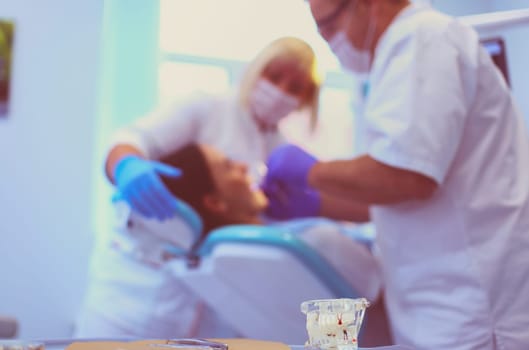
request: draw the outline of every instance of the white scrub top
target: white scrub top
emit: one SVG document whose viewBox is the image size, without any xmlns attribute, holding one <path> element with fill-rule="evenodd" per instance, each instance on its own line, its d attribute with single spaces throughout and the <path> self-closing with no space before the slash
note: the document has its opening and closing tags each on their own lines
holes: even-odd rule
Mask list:
<svg viewBox="0 0 529 350">
<path fill-rule="evenodd" d="M 184 104 L 176 103 L 163 107 L 144 117 L 137 120 L 131 125 L 117 131 L 112 141 L 112 146 L 121 143 L 131 144 L 139 148 L 149 159 L 158 159 L 173 152 L 191 142 L 204 143 L 214 147 L 237 160 L 251 165 L 257 162 L 265 161 L 272 150 L 285 141 L 277 130 L 261 132 L 249 113 L 243 108 L 235 95 L 219 96 L 201 95 Z"/>
<path fill-rule="evenodd" d="M 378 43 L 370 77 L 371 88 L 365 111 L 365 148 L 370 156 L 383 163 L 423 174 L 435 180 L 440 186 L 431 199 L 420 201 L 411 201 L 394 205 L 374 206 L 371 213 L 376 229 L 384 273 L 386 299 L 396 343 L 411 346 L 417 349 L 529 349 L 529 146 L 526 126 L 500 73 L 487 53 L 480 47 L 477 33 L 454 19 L 423 6 L 411 5 L 399 14 Z"/>
</svg>

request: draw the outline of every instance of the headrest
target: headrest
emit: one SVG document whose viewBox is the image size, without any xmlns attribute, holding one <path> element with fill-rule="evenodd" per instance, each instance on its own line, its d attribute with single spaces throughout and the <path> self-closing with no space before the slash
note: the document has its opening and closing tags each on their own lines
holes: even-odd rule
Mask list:
<svg viewBox="0 0 529 350">
<path fill-rule="evenodd" d="M 205 256 L 210 254 L 216 246 L 225 243 L 236 243 L 275 247 L 287 251 L 295 256 L 337 296 L 342 297 L 350 296 L 358 297 L 357 293 L 329 263 L 325 258 L 294 235 L 277 227 L 273 227 L 256 225 L 231 225 L 214 230 L 200 247 L 196 253 L 200 256 Z"/>
<path fill-rule="evenodd" d="M 174 246 L 187 251 L 192 248 L 199 239 L 200 239 L 203 225 L 200 216 L 196 213 L 194 209 L 182 201 L 178 200 L 178 214 L 174 218 L 162 222 L 156 219 L 148 219 L 137 213 L 131 209 L 127 202 L 115 196 L 113 202 L 115 210 L 115 220 L 114 225 L 117 230 L 128 233 L 132 236 L 141 240 L 153 240 L 165 242 L 170 246 Z"/>
</svg>

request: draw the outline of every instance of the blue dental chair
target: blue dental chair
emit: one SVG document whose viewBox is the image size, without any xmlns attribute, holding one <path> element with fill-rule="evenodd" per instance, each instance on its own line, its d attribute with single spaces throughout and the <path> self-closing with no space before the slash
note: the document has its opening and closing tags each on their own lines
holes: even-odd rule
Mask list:
<svg viewBox="0 0 529 350">
<path fill-rule="evenodd" d="M 125 203 L 118 205 L 121 220 L 126 220 L 126 236 L 136 236 L 128 242 L 133 245 L 140 245 L 143 249 L 132 249 L 137 254 L 142 254 L 146 257 L 160 255 L 159 246 L 176 258 L 167 262 L 177 278 L 220 315 L 242 337 L 278 341 L 288 344 L 302 344 L 306 341 L 305 316 L 300 310 L 300 304 L 304 301 L 313 299 L 366 297 L 371 301 L 375 300 L 381 288 L 379 273 L 371 274 L 376 267 L 370 260 L 366 263 L 348 264 L 340 272 L 332 262 L 333 256 L 352 256 L 368 252 L 364 245 L 356 242 L 335 230 L 321 234 L 316 231 L 308 242 L 287 228 L 272 226 L 241 225 L 227 226 L 211 231 L 204 237 L 202 221 L 198 214 L 184 202 L 180 202 L 179 217 L 168 224 L 142 218 L 130 211 Z M 325 257 L 312 247 L 323 246 L 333 255 Z"/>
</svg>

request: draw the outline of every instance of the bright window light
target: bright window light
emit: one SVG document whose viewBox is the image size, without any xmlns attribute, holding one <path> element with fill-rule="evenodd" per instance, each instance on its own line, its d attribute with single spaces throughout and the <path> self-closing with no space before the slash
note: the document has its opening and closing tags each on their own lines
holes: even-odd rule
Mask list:
<svg viewBox="0 0 529 350">
<path fill-rule="evenodd" d="M 161 32 L 160 43 L 162 51 L 192 55 L 228 59 L 248 61 L 268 43 L 282 36 L 296 36 L 308 42 L 318 55 L 323 70 L 338 70 L 338 63 L 323 40 L 318 34 L 307 3 L 301 0 L 160 0 L 160 26 Z"/>
<path fill-rule="evenodd" d="M 217 67 L 200 64 L 167 61 L 161 63 L 159 69 L 159 100 L 163 103 L 168 102 L 173 99 L 188 96 L 192 93 L 197 92 L 202 92 L 210 94 L 220 94 L 228 91 L 230 87 L 230 83 L 228 74 L 225 69 Z"/>
</svg>

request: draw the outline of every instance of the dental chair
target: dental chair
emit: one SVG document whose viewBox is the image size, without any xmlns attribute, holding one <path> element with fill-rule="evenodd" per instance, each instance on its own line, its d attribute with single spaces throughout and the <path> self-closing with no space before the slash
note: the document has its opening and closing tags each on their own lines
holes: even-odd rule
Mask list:
<svg viewBox="0 0 529 350">
<path fill-rule="evenodd" d="M 150 244 L 154 246 L 163 241 L 166 249 L 174 256 L 168 263 L 175 276 L 214 310 L 242 337 L 278 341 L 288 344 L 303 344 L 307 340 L 306 317 L 300 310 L 300 305 L 303 301 L 317 299 L 366 297 L 371 301 L 377 297 L 381 287 L 378 272 L 372 277 L 368 270 L 374 268 L 368 264 L 348 264 L 353 270 L 345 274 L 338 271 L 330 261 L 312 247 L 322 245 L 331 250 L 352 257 L 366 248 L 338 232 L 327 232 L 323 235 L 314 234 L 310 244 L 288 230 L 272 226 L 242 225 L 227 226 L 214 230 L 204 237 L 201 233 L 203 228 L 202 221 L 198 214 L 184 202 L 180 202 L 179 218 L 172 221 L 171 225 L 162 224 L 154 220 L 134 220 L 134 213 L 129 211 L 122 214 L 123 218 L 141 223 L 140 230 L 135 223 L 136 230 L 127 230 L 128 234 L 137 235 L 135 240 L 145 246 Z M 349 251 L 347 241 L 352 246 Z"/>
</svg>

